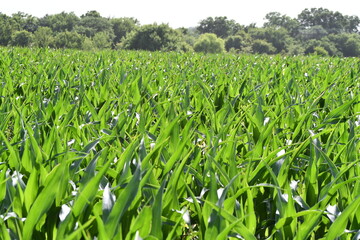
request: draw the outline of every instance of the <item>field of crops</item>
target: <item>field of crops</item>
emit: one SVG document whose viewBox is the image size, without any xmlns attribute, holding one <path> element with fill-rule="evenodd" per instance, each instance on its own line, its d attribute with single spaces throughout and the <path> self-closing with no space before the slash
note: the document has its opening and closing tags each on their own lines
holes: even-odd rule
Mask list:
<svg viewBox="0 0 360 240">
<path fill-rule="evenodd" d="M 354 58 L 286 57 L 278 56 L 201 55 L 194 54 L 104 51 L 95 53 L 63 50 L 15 49 L 1 48 L 0 56 L 0 239 L 209 239 L 336 239 L 360 239 L 360 60 Z"/>
</svg>

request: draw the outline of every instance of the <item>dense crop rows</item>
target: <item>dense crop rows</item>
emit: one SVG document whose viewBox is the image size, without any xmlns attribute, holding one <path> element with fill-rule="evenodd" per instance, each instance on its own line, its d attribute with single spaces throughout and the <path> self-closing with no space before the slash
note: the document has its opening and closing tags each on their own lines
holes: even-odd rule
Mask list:
<svg viewBox="0 0 360 240">
<path fill-rule="evenodd" d="M 341 235 L 341 239 L 360 239 L 360 167 L 359 163 L 360 87 L 360 61 L 356 59 L 266 56 L 201 55 L 169 53 L 125 52 L 87 52 L 17 49 L 0 48 L 0 239 L 135 239 L 198 239 L 225 239 L 229 237 L 249 239 L 275 238 L 279 239 L 334 238 Z"/>
</svg>

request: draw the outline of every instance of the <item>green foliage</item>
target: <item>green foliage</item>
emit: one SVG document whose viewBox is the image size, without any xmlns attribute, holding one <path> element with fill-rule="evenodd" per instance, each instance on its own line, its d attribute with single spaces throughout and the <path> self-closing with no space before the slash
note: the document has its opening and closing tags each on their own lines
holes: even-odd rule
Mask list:
<svg viewBox="0 0 360 240">
<path fill-rule="evenodd" d="M 22 12 L 18 12 L 14 14 L 12 14 L 11 22 L 15 30 L 19 31 L 23 30 L 33 33 L 37 30 L 38 26 L 38 18 Z"/>
<path fill-rule="evenodd" d="M 334 34 L 329 36 L 329 38 L 342 53 L 345 57 L 359 57 L 360 55 L 360 36 L 357 34 L 340 34 L 334 35 Z"/>
<path fill-rule="evenodd" d="M 305 46 L 305 54 L 314 53 L 316 52 L 315 48 L 323 49 L 328 53 L 325 55 L 336 56 L 342 56 L 342 53 L 338 50 L 333 42 L 331 42 L 328 38 L 324 38 L 320 40 L 315 40 L 313 39 L 307 42 L 307 43 Z"/>
<path fill-rule="evenodd" d="M 360 55 L 360 39 L 359 35 L 352 35 L 345 43 L 343 47 L 343 52 L 344 56 L 353 57 L 359 57 Z"/>
<path fill-rule="evenodd" d="M 83 15 L 81 16 L 78 24 L 75 28 L 75 31 L 82 35 L 84 35 L 88 37 L 94 37 L 97 33 L 102 32 L 107 32 L 109 36 L 113 35 L 113 31 L 111 22 L 106 18 L 101 17 L 101 16 L 98 12 L 94 11 L 90 11 Z M 110 43 L 113 40 L 111 39 Z"/>
<path fill-rule="evenodd" d="M 257 39 L 258 40 L 254 40 L 252 44 L 252 50 L 254 53 L 265 54 L 271 54 L 275 53 L 276 49 L 273 45 L 265 40 Z"/>
<path fill-rule="evenodd" d="M 56 35 L 54 39 L 56 49 L 57 48 L 64 48 L 77 49 L 81 49 L 83 41 L 84 38 L 79 34 L 75 32 L 61 32 Z"/>
<path fill-rule="evenodd" d="M 159 24 L 161 25 L 153 24 L 148 25 L 144 25 L 129 34 L 124 40 L 122 45 L 124 49 L 126 49 L 156 51 L 162 50 L 167 51 L 174 51 L 179 50 L 179 45 L 182 41 L 181 37 L 178 31 L 176 31 L 171 28 L 166 24 Z"/>
<path fill-rule="evenodd" d="M 307 41 L 311 39 L 316 39 L 318 40 L 328 35 L 329 33 L 320 25 L 316 25 L 311 27 L 301 30 L 298 36 L 299 37 L 304 41 Z"/>
<path fill-rule="evenodd" d="M 101 49 L 110 48 L 111 46 L 112 40 L 110 35 L 105 32 L 97 32 L 93 38 L 94 45 L 99 49 Z"/>
<path fill-rule="evenodd" d="M 68 13 L 64 12 L 60 12 L 62 13 L 50 15 L 46 15 L 42 18 L 39 19 L 39 25 L 44 27 L 48 27 L 52 29 L 52 31 L 56 33 L 69 31 L 70 32 L 74 30 L 75 26 L 79 23 L 80 19 L 72 12 Z"/>
<path fill-rule="evenodd" d="M 233 20 L 228 20 L 226 16 L 222 17 L 214 17 L 216 18 L 208 17 L 208 18 L 201 21 L 197 27 L 197 31 L 198 30 L 200 34 L 211 33 L 216 34 L 218 37 L 225 38 L 229 36 L 234 35 L 239 31 L 242 29 L 241 25 L 237 23 Z"/>
<path fill-rule="evenodd" d="M 18 31 L 14 32 L 14 33 L 11 40 L 11 45 L 14 46 L 26 47 L 31 45 L 33 41 L 33 34 L 27 31 L 23 30 L 22 31 Z"/>
<path fill-rule="evenodd" d="M 133 18 L 114 18 L 110 20 L 112 25 L 113 31 L 115 36 L 113 42 L 115 45 L 122 41 L 122 39 L 126 37 L 128 33 L 129 33 L 135 30 L 139 27 L 139 21 Z"/>
<path fill-rule="evenodd" d="M 0 13 L 0 46 L 7 46 L 13 44 L 11 40 L 16 31 L 26 31 L 34 34 L 34 41 L 32 46 L 41 47 L 80 48 L 89 50 L 100 49 L 131 49 L 157 51 L 174 51 L 189 52 L 193 51 L 196 43 L 201 34 L 212 33 L 225 40 L 226 51 L 233 53 L 251 53 L 253 42 L 257 40 L 263 40 L 271 44 L 276 50 L 270 49 L 271 54 L 294 55 L 311 52 L 318 46 L 324 48 L 330 56 L 359 56 L 358 32 L 360 23 L 360 19 L 356 16 L 349 16 L 321 8 L 313 8 L 302 11 L 295 19 L 277 12 L 266 13 L 264 27 L 258 27 L 253 23 L 247 26 L 243 26 L 236 22 L 225 17 L 209 17 L 200 21 L 196 27 L 174 29 L 164 24 L 158 25 L 156 24 L 141 26 L 137 19 L 127 17 L 119 18 L 110 18 L 102 17 L 98 11 L 89 11 L 79 17 L 72 12 L 68 13 L 64 12 L 45 16 L 40 18 L 21 12 L 16 13 L 9 16 Z M 65 37 L 69 32 L 78 34 L 82 40 L 75 36 Z M 70 38 L 76 42 L 72 43 L 65 39 Z M 313 39 L 318 41 L 315 45 Z"/>
<path fill-rule="evenodd" d="M 39 27 L 35 33 L 34 34 L 34 41 L 36 46 L 41 47 L 46 47 L 53 46 L 54 39 L 53 37 L 53 33 L 50 27 Z"/>
<path fill-rule="evenodd" d="M 344 15 L 339 12 L 334 12 L 327 9 L 321 8 L 313 8 L 309 9 L 304 9 L 298 16 L 298 20 L 302 27 L 308 28 L 309 27 L 320 26 L 328 32 L 331 33 L 343 33 L 341 32 L 353 33 L 358 31 L 358 27 L 360 23 L 360 19 L 356 16 L 350 16 Z"/>
<path fill-rule="evenodd" d="M 290 18 L 289 16 L 285 15 L 281 15 L 281 13 L 277 12 L 271 12 L 265 15 L 266 22 L 264 23 L 264 27 L 266 28 L 270 27 L 273 28 L 283 28 L 287 30 L 292 37 L 296 37 L 299 31 L 300 24 L 298 20 L 296 19 Z"/>
<path fill-rule="evenodd" d="M 226 51 L 230 51 L 232 49 L 236 51 L 237 52 L 248 52 L 248 49 L 250 45 L 251 39 L 250 35 L 244 32 L 241 32 L 237 35 L 228 37 L 225 41 L 225 47 Z"/>
<path fill-rule="evenodd" d="M 319 57 L 314 55 L 297 57 L 238 55 L 228 54 L 208 55 L 192 53 L 127 51 L 85 51 L 24 48 L 0 48 L 0 74 L 2 78 L 0 96 L 0 239 L 233 239 L 356 239 L 359 230 L 360 182 L 360 143 L 359 139 L 360 121 L 360 60 L 356 58 Z"/>
<path fill-rule="evenodd" d="M 294 56 L 303 55 L 305 51 L 304 47 L 299 43 L 294 43 L 290 45 L 289 44 L 287 55 L 292 56 Z"/>
<path fill-rule="evenodd" d="M 325 56 L 329 56 L 329 54 L 327 50 L 320 46 L 316 46 L 314 49 L 314 54 L 325 57 Z"/>
<path fill-rule="evenodd" d="M 275 46 L 275 51 L 270 50 L 269 54 L 270 52 L 277 53 L 286 52 L 288 47 L 288 45 L 292 44 L 292 40 L 289 34 L 286 29 L 282 28 L 278 28 L 278 29 L 268 27 L 270 28 L 257 28 L 249 30 L 249 33 L 253 39 L 258 40 L 264 40 L 269 43 L 271 43 L 274 48 Z"/>
<path fill-rule="evenodd" d="M 225 50 L 225 44 L 223 39 L 217 37 L 215 34 L 210 33 L 206 33 L 201 35 L 200 35 L 199 39 L 195 42 L 194 49 L 196 52 L 211 53 L 223 53 Z"/>
<path fill-rule="evenodd" d="M 0 45 L 5 46 L 6 46 L 10 43 L 12 35 L 15 30 L 13 25 L 12 22 L 13 22 L 12 18 L 4 14 L 0 13 Z"/>
<path fill-rule="evenodd" d="M 96 49 L 96 47 L 93 41 L 89 38 L 85 37 L 83 42 L 82 45 L 82 49 L 87 51 L 91 51 Z"/>
</svg>

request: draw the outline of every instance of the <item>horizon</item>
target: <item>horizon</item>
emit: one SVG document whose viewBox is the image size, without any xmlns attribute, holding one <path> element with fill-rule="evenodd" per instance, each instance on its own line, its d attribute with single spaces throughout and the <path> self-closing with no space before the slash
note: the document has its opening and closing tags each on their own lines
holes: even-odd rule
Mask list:
<svg viewBox="0 0 360 240">
<path fill-rule="evenodd" d="M 141 25 L 156 23 L 160 24 L 164 23 L 173 28 L 186 27 L 184 28 L 196 27 L 200 21 L 209 17 L 224 16 L 237 22 L 242 25 L 247 25 L 255 23 L 257 27 L 261 27 L 265 21 L 264 20 L 266 14 L 272 12 L 277 12 L 295 18 L 305 9 L 317 8 L 321 7 L 335 12 L 337 11 L 345 15 L 354 15 L 359 16 L 360 10 L 360 3 L 355 3 L 349 0 L 343 0 L 340 5 L 338 1 L 309 0 L 305 0 L 298 3 L 293 3 L 283 0 L 276 0 L 272 2 L 260 1 L 254 1 L 250 3 L 243 4 L 237 3 L 233 0 L 224 0 L 221 5 L 214 1 L 207 1 L 206 5 L 203 0 L 192 2 L 189 0 L 185 0 L 181 2 L 174 2 L 170 4 L 164 0 L 156 0 L 151 2 L 147 2 L 143 0 L 123 3 L 117 3 L 113 0 L 104 0 L 100 2 L 92 0 L 86 2 L 81 0 L 75 3 L 69 0 L 65 0 L 61 2 L 52 3 L 42 0 L 37 0 L 30 2 L 22 0 L 13 0 L 2 4 L 0 12 L 9 15 L 19 12 L 23 12 L 39 18 L 44 16 L 64 12 L 74 12 L 78 17 L 89 11 L 95 10 L 101 14 L 101 16 L 111 18 L 132 17 L 138 20 Z"/>
</svg>

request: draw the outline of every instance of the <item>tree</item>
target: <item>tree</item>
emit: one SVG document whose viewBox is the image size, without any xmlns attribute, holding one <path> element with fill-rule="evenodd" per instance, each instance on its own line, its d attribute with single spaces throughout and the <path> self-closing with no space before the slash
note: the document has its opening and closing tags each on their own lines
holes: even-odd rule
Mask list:
<svg viewBox="0 0 360 240">
<path fill-rule="evenodd" d="M 33 34 L 27 31 L 23 30 L 21 31 L 17 31 L 13 34 L 12 38 L 11 43 L 12 46 L 16 46 L 25 47 L 30 46 L 33 40 Z"/>
<path fill-rule="evenodd" d="M 329 37 L 330 41 L 334 43 L 337 48 L 341 51 L 344 57 L 349 57 L 360 56 L 360 38 L 359 34 L 349 34 L 343 33 L 345 34 L 335 34 L 329 35 Z"/>
<path fill-rule="evenodd" d="M 0 45 L 5 46 L 6 46 L 10 43 L 12 34 L 13 34 L 14 30 L 14 28 L 12 24 L 12 18 L 4 14 L 0 13 Z"/>
<path fill-rule="evenodd" d="M 15 26 L 17 31 L 25 30 L 29 32 L 34 33 L 37 29 L 39 25 L 39 21 L 38 18 L 22 12 L 17 12 L 19 13 L 12 14 L 12 20 Z"/>
<path fill-rule="evenodd" d="M 34 41 L 37 47 L 47 47 L 52 45 L 54 40 L 53 37 L 53 33 L 50 27 L 39 27 L 35 33 L 34 34 Z"/>
<path fill-rule="evenodd" d="M 82 45 L 82 49 L 88 51 L 95 50 L 96 48 L 95 44 L 93 42 L 90 38 L 86 37 L 85 37 L 83 42 Z"/>
<path fill-rule="evenodd" d="M 323 47 L 319 46 L 318 46 L 314 48 L 314 54 L 317 54 L 315 55 L 326 57 L 324 56 L 329 56 L 328 52 Z"/>
<path fill-rule="evenodd" d="M 340 51 L 336 48 L 335 44 L 325 37 L 326 38 L 319 39 L 321 40 L 312 39 L 306 42 L 305 46 L 305 50 L 304 53 L 307 54 L 316 53 L 319 55 L 324 55 L 324 51 L 322 51 L 323 48 L 326 52 L 326 55 L 335 56 L 340 56 L 342 55 Z"/>
<path fill-rule="evenodd" d="M 252 45 L 252 49 L 254 53 L 267 54 L 272 54 L 276 52 L 276 48 L 270 43 L 265 40 L 259 39 L 256 40 L 255 39 Z"/>
<path fill-rule="evenodd" d="M 267 14 L 266 13 L 265 19 L 268 21 L 264 23 L 264 27 L 266 28 L 270 27 L 275 28 L 283 28 L 287 30 L 292 37 L 294 37 L 298 34 L 299 30 L 300 24 L 297 19 L 290 18 L 290 17 L 286 15 L 282 15 L 278 12 L 271 12 Z"/>
<path fill-rule="evenodd" d="M 225 47 L 226 51 L 234 50 L 237 52 L 247 52 L 250 50 L 249 47 L 251 42 L 251 38 L 249 34 L 248 34 L 243 31 L 242 31 L 237 34 L 238 35 L 228 37 L 225 42 Z"/>
<path fill-rule="evenodd" d="M 303 55 L 305 51 L 304 47 L 303 46 L 300 42 L 294 42 L 294 43 L 288 46 L 288 48 L 287 55 L 292 56 Z"/>
<path fill-rule="evenodd" d="M 343 52 L 344 56 L 351 57 L 359 57 L 360 55 L 360 37 L 357 35 L 353 35 L 348 38 L 348 39 L 345 43 L 343 48 Z"/>
<path fill-rule="evenodd" d="M 96 48 L 100 49 L 109 48 L 111 47 L 112 41 L 107 33 L 103 32 L 97 32 L 93 38 L 93 42 L 96 47 Z"/>
<path fill-rule="evenodd" d="M 307 28 L 319 25 L 323 27 L 327 32 L 332 33 L 341 33 L 345 32 L 349 33 L 353 33 L 358 31 L 358 27 L 360 23 L 360 19 L 355 16 L 351 16 L 343 15 L 339 12 L 334 12 L 327 9 L 321 8 L 312 8 L 310 9 L 304 9 L 298 16 L 298 20 L 303 28 Z"/>
<path fill-rule="evenodd" d="M 156 51 L 160 50 L 167 51 L 172 51 L 179 50 L 180 44 L 182 41 L 181 36 L 178 31 L 171 28 L 166 24 L 156 25 L 158 24 L 151 24 L 147 25 L 143 25 L 138 29 L 128 34 L 124 40 L 122 44 L 123 48 L 127 49 L 142 50 Z"/>
<path fill-rule="evenodd" d="M 317 25 L 301 30 L 298 36 L 304 41 L 312 39 L 320 39 L 328 35 L 329 33 L 320 25 Z"/>
<path fill-rule="evenodd" d="M 345 20 L 346 20 L 344 25 L 345 31 L 345 32 L 350 33 L 357 33 L 359 32 L 360 18 L 357 16 L 349 16 L 345 15 Z"/>
<path fill-rule="evenodd" d="M 217 35 L 218 37 L 225 38 L 231 35 L 235 35 L 238 31 L 242 29 L 241 25 L 237 23 L 233 20 L 228 20 L 227 17 L 219 17 L 211 18 L 213 17 L 208 17 L 208 18 L 201 21 L 200 22 L 199 26 L 197 26 L 197 30 L 202 34 L 207 33 L 213 33 Z"/>
<path fill-rule="evenodd" d="M 293 40 L 285 28 L 278 28 L 278 29 L 271 27 L 267 27 L 269 28 L 254 28 L 249 30 L 249 33 L 253 39 L 264 40 L 269 43 L 274 47 L 275 47 L 275 53 L 287 52 L 288 46 L 292 44 L 294 40 Z"/>
<path fill-rule="evenodd" d="M 194 49 L 196 52 L 213 53 L 223 53 L 225 50 L 225 44 L 223 39 L 217 37 L 215 34 L 211 33 L 206 33 L 201 35 L 200 36 L 198 40 L 197 40 L 195 44 Z"/>
<path fill-rule="evenodd" d="M 114 45 L 115 45 L 121 41 L 121 39 L 126 37 L 128 33 L 135 30 L 139 27 L 139 23 L 137 19 L 131 18 L 114 18 L 109 21 L 111 22 L 113 31 L 115 36 L 113 40 Z"/>
<path fill-rule="evenodd" d="M 67 31 L 59 33 L 55 36 L 54 43 L 55 41 L 55 47 L 60 48 L 67 48 L 80 49 L 82 48 L 83 38 L 82 36 L 75 32 L 70 32 Z"/>
<path fill-rule="evenodd" d="M 51 28 L 53 32 L 58 33 L 58 32 L 73 31 L 73 30 L 80 20 L 73 12 L 68 13 L 64 12 L 60 12 L 62 13 L 51 15 L 46 15 L 42 18 L 39 19 L 39 25 L 43 27 L 47 27 Z"/>
<path fill-rule="evenodd" d="M 80 20 L 75 30 L 77 32 L 88 37 L 94 37 L 96 33 L 103 32 L 107 32 L 109 36 L 113 36 L 113 32 L 112 25 L 109 19 L 101 17 L 100 13 L 96 11 L 90 11 L 80 17 Z"/>
</svg>

